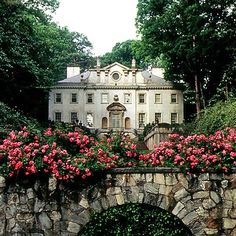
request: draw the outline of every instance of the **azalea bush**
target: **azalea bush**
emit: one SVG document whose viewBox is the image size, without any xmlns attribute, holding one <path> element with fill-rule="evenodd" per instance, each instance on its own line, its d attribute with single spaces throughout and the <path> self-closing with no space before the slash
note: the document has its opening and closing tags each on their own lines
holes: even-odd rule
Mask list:
<svg viewBox="0 0 236 236">
<path fill-rule="evenodd" d="M 30 131 L 24 128 L 20 131 L 11 131 L 6 139 L 2 140 L 0 144 L 0 175 L 7 177 L 27 176 L 42 173 L 55 176 L 59 180 L 68 181 L 77 178 L 85 179 L 90 176 L 96 171 L 120 167 L 153 167 L 157 166 L 164 167 L 179 167 L 184 173 L 204 172 L 210 169 L 220 171 L 229 172 L 232 167 L 236 166 L 236 130 L 228 128 L 223 131 L 218 131 L 213 135 L 194 135 L 186 137 L 176 134 L 170 135 L 170 140 L 163 142 L 150 153 L 143 154 L 140 150 L 138 151 L 135 143 L 129 137 L 119 133 L 115 134 L 108 138 L 97 140 L 93 137 L 75 132 L 64 132 L 58 129 L 54 130 L 49 128 L 42 132 L 34 130 Z"/>
<path fill-rule="evenodd" d="M 139 161 L 139 155 L 136 151 L 136 145 L 132 142 L 128 136 L 123 136 L 116 134 L 109 138 L 98 141 L 91 137 L 74 132 L 65 133 L 60 130 L 53 131 L 50 127 L 42 133 L 40 132 L 31 132 L 24 128 L 20 131 L 11 131 L 6 139 L 3 140 L 0 146 L 0 175 L 7 177 L 11 177 L 21 175 L 30 175 L 39 173 L 43 173 L 55 176 L 58 180 L 70 180 L 76 177 L 80 177 L 84 180 L 91 175 L 93 171 L 113 168 L 121 166 L 135 166 Z"/>
<path fill-rule="evenodd" d="M 169 141 L 161 142 L 159 146 L 155 148 L 153 152 L 149 154 L 140 157 L 149 165 L 154 166 L 160 166 L 177 167 L 181 168 L 185 172 L 189 173 L 200 172 L 205 172 L 209 170 L 228 172 L 231 168 L 236 166 L 236 130 L 231 128 L 227 128 L 223 131 L 218 131 L 213 135 L 204 135 L 206 134 L 194 135 L 185 137 L 181 135 L 177 134 L 171 134 L 169 137 Z"/>
</svg>

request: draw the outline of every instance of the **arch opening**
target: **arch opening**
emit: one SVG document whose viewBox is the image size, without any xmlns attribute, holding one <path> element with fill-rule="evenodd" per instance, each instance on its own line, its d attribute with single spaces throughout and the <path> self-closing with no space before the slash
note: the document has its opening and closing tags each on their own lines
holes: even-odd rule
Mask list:
<svg viewBox="0 0 236 236">
<path fill-rule="evenodd" d="M 141 235 L 150 236 L 148 235 L 164 236 L 168 235 L 169 236 L 194 236 L 191 232 L 183 222 L 177 217 L 171 213 L 158 207 L 155 207 L 147 204 L 130 203 L 122 205 L 113 207 L 100 213 L 95 213 L 91 216 L 91 220 L 85 225 L 78 235 L 81 236 L 109 235 L 125 235 L 130 236 L 134 235 L 137 236 Z"/>
</svg>

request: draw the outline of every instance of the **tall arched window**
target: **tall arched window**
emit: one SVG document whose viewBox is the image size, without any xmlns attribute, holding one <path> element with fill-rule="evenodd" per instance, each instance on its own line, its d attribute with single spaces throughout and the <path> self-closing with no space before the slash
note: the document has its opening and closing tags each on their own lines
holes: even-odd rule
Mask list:
<svg viewBox="0 0 236 236">
<path fill-rule="evenodd" d="M 131 118 L 127 117 L 125 119 L 125 129 L 130 129 L 131 128 L 131 124 L 130 119 Z"/>
<path fill-rule="evenodd" d="M 109 112 L 109 128 L 112 129 L 116 130 L 120 130 L 124 129 L 124 113 L 126 110 L 126 108 L 121 104 L 117 101 L 115 101 L 107 107 L 107 109 Z"/>
<path fill-rule="evenodd" d="M 103 117 L 102 120 L 102 129 L 107 129 L 108 127 L 108 119 L 105 117 Z"/>
</svg>

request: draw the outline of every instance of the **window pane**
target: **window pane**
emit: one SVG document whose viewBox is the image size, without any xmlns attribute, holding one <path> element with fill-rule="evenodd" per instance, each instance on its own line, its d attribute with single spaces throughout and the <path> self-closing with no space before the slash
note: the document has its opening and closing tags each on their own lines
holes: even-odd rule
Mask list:
<svg viewBox="0 0 236 236">
<path fill-rule="evenodd" d="M 141 128 L 145 126 L 145 113 L 139 113 L 139 128 Z"/>
<path fill-rule="evenodd" d="M 173 124 L 177 123 L 177 113 L 171 113 L 171 124 Z"/>
<path fill-rule="evenodd" d="M 177 103 L 177 94 L 171 94 L 171 103 Z"/>
<path fill-rule="evenodd" d="M 120 114 L 117 115 L 113 114 L 112 117 L 112 128 L 120 128 L 121 127 L 121 123 Z"/>
<path fill-rule="evenodd" d="M 71 102 L 73 103 L 77 103 L 77 94 L 76 93 L 72 93 L 71 96 Z"/>
<path fill-rule="evenodd" d="M 57 103 L 61 103 L 62 102 L 62 98 L 61 93 L 56 93 L 55 96 L 55 102 Z"/>
<path fill-rule="evenodd" d="M 145 94 L 139 94 L 139 103 L 145 103 Z"/>
<path fill-rule="evenodd" d="M 155 94 L 155 103 L 161 103 L 161 94 Z"/>
<path fill-rule="evenodd" d="M 56 121 L 60 122 L 61 120 L 61 112 L 55 112 L 55 121 Z"/>
<path fill-rule="evenodd" d="M 93 103 L 93 94 L 87 94 L 87 103 Z"/>
</svg>

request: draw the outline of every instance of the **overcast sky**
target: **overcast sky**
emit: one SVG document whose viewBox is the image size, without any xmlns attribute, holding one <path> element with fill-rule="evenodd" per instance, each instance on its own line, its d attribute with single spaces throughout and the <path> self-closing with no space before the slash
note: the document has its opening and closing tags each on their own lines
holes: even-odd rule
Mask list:
<svg viewBox="0 0 236 236">
<path fill-rule="evenodd" d="M 60 0 L 60 6 L 56 13 L 54 17 L 54 21 L 58 23 L 59 25 L 68 27 L 70 31 L 75 31 L 86 35 L 93 46 L 93 51 L 95 56 L 102 55 L 107 52 L 111 51 L 113 46 L 118 42 L 122 42 L 131 39 L 135 39 L 136 37 L 135 19 L 137 11 L 137 8 L 136 8 L 138 0 Z"/>
</svg>

